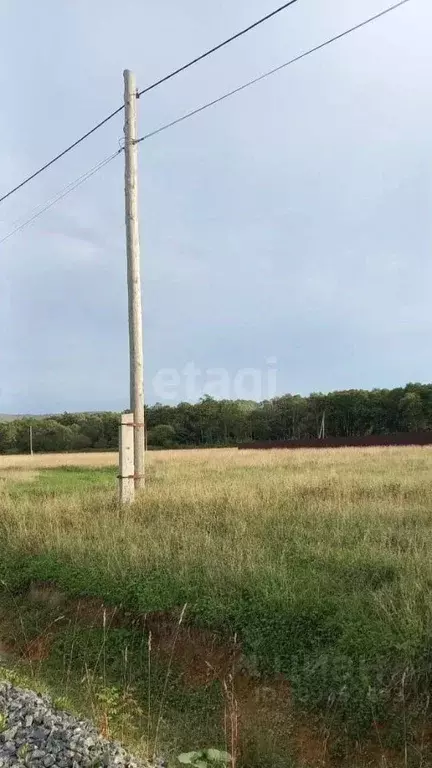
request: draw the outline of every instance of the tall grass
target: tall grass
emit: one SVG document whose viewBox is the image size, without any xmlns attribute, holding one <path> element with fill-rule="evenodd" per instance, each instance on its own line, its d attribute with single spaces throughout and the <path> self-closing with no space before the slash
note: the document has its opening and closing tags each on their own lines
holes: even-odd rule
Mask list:
<svg viewBox="0 0 432 768">
<path fill-rule="evenodd" d="M 0 473 L 6 470 L 13 469 L 21 469 L 32 470 L 58 467 L 71 466 L 75 467 L 80 466 L 94 467 L 111 466 L 118 464 L 118 454 L 114 452 L 100 452 L 84 453 L 53 453 L 43 454 L 37 453 L 32 456 L 28 455 L 0 455 Z"/>
<path fill-rule="evenodd" d="M 238 636 L 252 673 L 284 674 L 290 682 L 293 699 L 300 708 L 321 710 L 330 723 L 339 723 L 356 737 L 385 721 L 397 723 L 390 738 L 414 739 L 427 702 L 432 656 L 432 562 L 432 448 L 394 448 L 244 452 L 233 450 L 166 452 L 148 455 L 148 484 L 142 496 L 129 510 L 118 511 L 114 469 L 88 475 L 86 483 L 79 482 L 79 472 L 74 482 L 57 480 L 56 492 L 52 494 L 42 471 L 33 483 L 17 484 L 16 475 L 0 484 L 0 572 L 10 588 L 18 588 L 32 579 L 52 580 L 69 593 L 91 595 L 144 612 L 171 610 L 188 602 L 188 617 L 200 625 Z M 59 469 L 58 478 L 75 473 Z"/>
</svg>

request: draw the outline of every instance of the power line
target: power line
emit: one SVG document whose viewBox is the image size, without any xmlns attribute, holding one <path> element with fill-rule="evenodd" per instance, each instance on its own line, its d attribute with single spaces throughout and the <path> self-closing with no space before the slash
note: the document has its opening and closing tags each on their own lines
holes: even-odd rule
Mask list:
<svg viewBox="0 0 432 768">
<path fill-rule="evenodd" d="M 88 171 L 74 181 L 70 183 L 59 192 L 56 196 L 52 198 L 32 215 L 28 218 L 16 226 L 6 235 L 0 239 L 0 244 L 4 243 L 8 239 L 18 232 L 22 230 L 50 208 L 89 179 L 110 162 L 124 150 L 120 149 L 100 162 Z"/>
<path fill-rule="evenodd" d="M 0 198 L 0 203 L 5 200 L 56 162 L 73 149 L 124 109 L 123 105 L 113 112 L 101 121 L 85 134 L 48 162 Z"/>
<path fill-rule="evenodd" d="M 224 41 L 205 52 L 178 69 L 137 93 L 138 97 L 152 90 L 156 87 L 164 83 L 198 63 L 242 36 L 274 17 L 299 0 L 291 0 L 268 14 Z"/>
<path fill-rule="evenodd" d="M 247 27 L 180 67 L 137 93 L 138 97 L 147 93 L 198 63 L 229 44 L 262 24 L 288 8 L 299 0 L 289 0 L 289 1 Z M 121 105 L 120 107 L 111 113 L 86 133 L 78 139 L 40 168 L 21 182 L 0 198 L 1 203 L 52 165 L 76 147 L 123 110 L 125 105 Z"/>
<path fill-rule="evenodd" d="M 291 59 L 283 64 L 253 79 L 215 99 L 195 109 L 176 119 L 141 137 L 137 141 L 137 143 L 149 139 L 182 122 L 235 95 L 293 64 L 306 57 L 324 48 L 350 34 L 371 23 L 402 6 L 411 0 L 400 0 L 399 2 L 387 8 L 375 15 L 337 35 Z"/>
<path fill-rule="evenodd" d="M 149 133 L 138 139 L 137 143 L 153 137 L 166 130 L 194 116 L 263 80 L 340 39 L 390 13 L 411 0 L 400 0 L 400 1 L 358 24 L 293 58 L 281 65 L 257 77 L 221 96 L 199 107 Z M 253 24 L 207 52 L 143 90 L 138 95 L 146 93 L 215 52 L 221 48 L 293 4 L 296 0 L 290 1 Z M 27 178 L 0 198 L 0 203 L 17 191 L 78 145 L 125 108 L 123 104 L 80 138 Z M 44 209 L 0 240 L 0 244 L 36 218 L 40 214 L 64 196 L 67 192 L 48 204 Z M 83 179 L 73 183 L 73 190 L 91 176 L 86 175 Z M 108 162 L 123 150 L 119 150 L 102 163 Z M 100 166 L 97 166 L 90 174 L 96 173 Z"/>
<path fill-rule="evenodd" d="M 53 198 L 51 198 L 44 203 L 36 205 L 25 217 L 21 217 L 15 221 L 12 225 L 14 229 L 19 229 L 22 223 L 32 218 L 34 213 L 36 214 L 43 205 L 44 209 L 52 203 L 64 195 L 62 193 L 67 193 L 71 188 L 75 188 L 77 184 L 88 177 L 89 173 L 92 173 L 94 169 L 99 168 L 100 164 L 106 162 L 103 160 L 91 169 L 83 174 L 75 180 L 70 182 L 55 194 Z"/>
</svg>

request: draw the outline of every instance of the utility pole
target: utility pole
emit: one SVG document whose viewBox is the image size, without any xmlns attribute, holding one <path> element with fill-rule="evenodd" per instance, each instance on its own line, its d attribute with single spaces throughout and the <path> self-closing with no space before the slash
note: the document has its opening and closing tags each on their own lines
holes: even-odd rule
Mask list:
<svg viewBox="0 0 432 768">
<path fill-rule="evenodd" d="M 134 416 L 134 464 L 135 486 L 137 490 L 145 486 L 145 437 L 144 414 L 143 350 L 142 315 L 140 267 L 139 225 L 138 216 L 138 164 L 136 106 L 137 92 L 134 73 L 126 69 L 124 73 L 125 135 L 125 208 L 127 259 L 128 297 L 130 371 L 130 409 Z"/>
<path fill-rule="evenodd" d="M 32 425 L 30 425 L 29 428 L 29 439 L 30 451 L 30 455 L 33 456 L 33 432 Z"/>
<path fill-rule="evenodd" d="M 324 439 L 325 437 L 325 409 L 322 416 L 322 418 L 321 425 L 319 435 L 318 434 L 319 439 Z"/>
</svg>

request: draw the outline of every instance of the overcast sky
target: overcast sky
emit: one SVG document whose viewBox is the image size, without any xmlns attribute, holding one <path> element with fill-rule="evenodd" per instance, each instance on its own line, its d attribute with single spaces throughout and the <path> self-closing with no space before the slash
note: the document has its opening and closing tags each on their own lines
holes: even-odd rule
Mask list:
<svg viewBox="0 0 432 768">
<path fill-rule="evenodd" d="M 431 381 L 432 175 L 431 0 L 412 0 L 397 11 L 227 101 L 140 145 L 140 193 L 146 401 L 162 400 L 157 371 L 173 368 L 178 383 L 168 391 L 173 403 L 191 395 L 183 371 L 192 362 L 200 371 L 193 397 L 211 389 L 211 368 L 226 370 L 230 386 L 241 368 L 263 371 L 262 397 L 266 397 L 268 359 L 276 359 L 278 393 L 398 386 L 410 381 Z M 128 406 L 128 345 L 124 235 L 123 156 L 119 157 L 93 178 L 0 247 L 1 269 L 0 324 L 0 413 L 119 409 Z M 63 0 L 1 0 L 0 95 L 0 195 L 122 103 L 124 67 L 135 71 L 140 89 L 274 8 L 279 0 L 150 1 Z M 289 10 L 139 101 L 139 130 L 145 133 L 383 9 L 390 0 L 300 0 Z M 121 114 L 75 150 L 0 206 L 0 237 L 67 184 L 118 148 L 123 129 Z"/>
</svg>

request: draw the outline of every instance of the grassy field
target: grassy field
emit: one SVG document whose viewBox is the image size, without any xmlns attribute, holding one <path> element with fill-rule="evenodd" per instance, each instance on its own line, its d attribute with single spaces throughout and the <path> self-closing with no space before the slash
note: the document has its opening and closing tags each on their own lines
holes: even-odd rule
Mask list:
<svg viewBox="0 0 432 768">
<path fill-rule="evenodd" d="M 55 453 L 27 455 L 0 455 L 0 472 L 10 469 L 26 470 L 56 468 L 69 466 L 76 467 L 89 467 L 94 468 L 118 465 L 118 454 L 111 452 L 94 452 L 92 453 L 83 453 L 55 454 Z"/>
<path fill-rule="evenodd" d="M 429 695 L 432 667 L 432 448 L 382 448 L 329 450 L 244 452 L 233 450 L 158 452 L 148 454 L 148 488 L 131 509 L 120 513 L 117 505 L 115 455 L 104 454 L 70 456 L 0 457 L 0 578 L 4 581 L 3 622 L 14 632 L 31 633 L 31 621 L 39 633 L 59 615 L 57 606 L 31 608 L 21 592 L 33 581 L 53 582 L 65 595 L 96 598 L 139 614 L 166 613 L 159 621 L 160 670 L 156 661 L 154 690 L 164 706 L 159 737 L 169 751 L 223 741 L 234 730 L 240 766 L 317 765 L 346 756 L 349 765 L 431 765 Z M 71 636 L 70 623 L 53 640 L 53 656 L 68 668 L 71 688 L 74 665 L 64 660 L 86 657 L 81 644 L 92 657 L 85 667 L 103 669 L 104 686 L 111 671 L 125 678 L 124 653 L 140 655 L 132 687 L 139 690 L 140 707 L 148 721 L 148 686 L 142 682 L 151 660 L 147 637 L 123 625 L 108 632 L 104 613 L 98 630 L 83 626 Z M 203 664 L 213 668 L 205 679 L 195 679 L 191 671 Z M 186 604 L 181 632 L 174 618 Z M 46 663 L 45 676 L 51 680 L 57 672 Z M 13 612 L 19 615 L 19 627 L 10 619 Z M 124 659 L 117 670 L 113 656 Z M 264 690 L 272 703 L 259 699 Z M 166 686 L 165 668 L 171 675 Z"/>
</svg>

